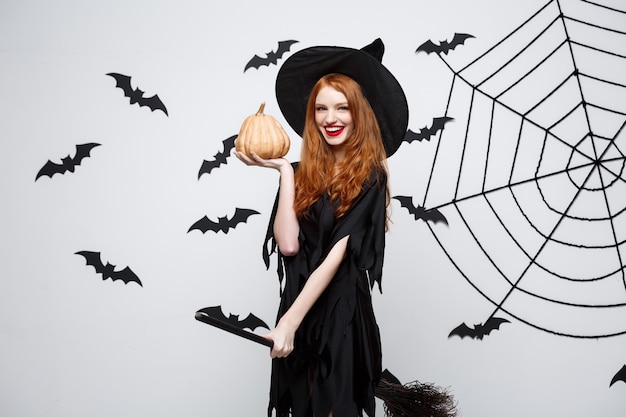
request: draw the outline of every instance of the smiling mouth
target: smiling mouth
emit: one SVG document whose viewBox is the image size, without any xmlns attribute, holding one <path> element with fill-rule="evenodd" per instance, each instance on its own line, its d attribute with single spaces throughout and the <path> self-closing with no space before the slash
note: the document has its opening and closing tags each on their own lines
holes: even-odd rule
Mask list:
<svg viewBox="0 0 626 417">
<path fill-rule="evenodd" d="M 327 135 L 332 137 L 340 135 L 343 132 L 344 128 L 345 127 L 335 126 L 327 126 L 326 128 L 325 126 L 325 131 L 327 134 Z"/>
</svg>

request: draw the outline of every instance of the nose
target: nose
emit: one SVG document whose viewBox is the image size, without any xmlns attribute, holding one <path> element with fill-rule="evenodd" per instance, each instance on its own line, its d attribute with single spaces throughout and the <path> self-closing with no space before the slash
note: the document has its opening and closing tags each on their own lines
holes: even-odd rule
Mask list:
<svg viewBox="0 0 626 417">
<path fill-rule="evenodd" d="M 337 119 L 335 111 L 331 109 L 328 109 L 326 115 L 325 120 L 326 124 L 330 125 L 337 121 Z"/>
</svg>

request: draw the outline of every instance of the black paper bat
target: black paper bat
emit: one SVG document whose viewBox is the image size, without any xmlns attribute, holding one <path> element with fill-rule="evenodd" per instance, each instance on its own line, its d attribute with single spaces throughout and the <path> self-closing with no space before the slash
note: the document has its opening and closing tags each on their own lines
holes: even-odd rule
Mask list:
<svg viewBox="0 0 626 417">
<path fill-rule="evenodd" d="M 251 313 L 242 320 L 239 319 L 239 315 L 229 314 L 228 317 L 224 315 L 221 306 L 215 306 L 211 307 L 206 307 L 198 311 L 216 320 L 229 324 L 242 330 L 247 329 L 254 331 L 257 327 L 262 327 L 269 330 L 268 325 L 262 320 L 253 314 Z"/>
<path fill-rule="evenodd" d="M 428 54 L 434 52 L 439 54 L 443 52 L 446 56 L 448 52 L 456 48 L 456 46 L 464 44 L 466 40 L 470 38 L 474 38 L 474 36 L 469 34 L 465 34 L 455 33 L 453 39 L 449 43 L 447 40 L 441 41 L 438 46 L 430 40 L 425 42 L 417 48 L 416 53 L 422 51 Z"/>
<path fill-rule="evenodd" d="M 188 233 L 193 230 L 200 230 L 203 234 L 210 230 L 216 232 L 221 231 L 226 234 L 232 227 L 233 229 L 240 223 L 246 223 L 248 218 L 252 215 L 261 213 L 254 210 L 248 209 L 236 208 L 235 213 L 231 219 L 227 219 L 227 216 L 219 217 L 217 222 L 212 221 L 205 216 L 192 225 L 188 231 Z"/>
<path fill-rule="evenodd" d="M 407 131 L 403 140 L 410 143 L 416 140 L 419 141 L 425 140 L 429 141 L 436 133 L 444 129 L 445 124 L 455 119 L 449 117 L 436 117 L 438 118 L 433 118 L 431 126 L 422 128 L 416 133 L 409 129 Z"/>
<path fill-rule="evenodd" d="M 278 60 L 287 52 L 290 50 L 291 45 L 299 41 L 293 40 L 287 40 L 285 41 L 278 41 L 278 48 L 276 52 L 272 51 L 266 54 L 265 58 L 260 57 L 256 55 L 247 63 L 244 69 L 244 72 L 250 68 L 254 68 L 257 69 L 261 66 L 268 66 L 271 64 L 276 64 Z"/>
<path fill-rule="evenodd" d="M 205 312 L 206 308 L 196 312 L 195 315 L 196 320 L 206 323 L 236 335 L 269 347 L 273 347 L 273 341 L 269 340 L 258 334 L 240 328 L 237 320 L 237 324 L 232 324 L 219 318 L 215 318 Z M 221 314 L 222 318 L 223 314 Z"/>
<path fill-rule="evenodd" d="M 449 334 L 448 339 L 455 335 L 463 338 L 467 336 L 473 339 L 477 339 L 482 340 L 484 336 L 488 335 L 494 330 L 498 330 L 502 323 L 509 323 L 511 322 L 503 318 L 491 317 L 483 324 L 478 324 L 470 328 L 464 323 L 458 326 Z"/>
<path fill-rule="evenodd" d="M 89 265 L 94 266 L 96 273 L 102 274 L 102 279 L 105 280 L 109 278 L 113 281 L 117 280 L 121 280 L 126 284 L 132 281 L 137 283 L 141 286 L 143 286 L 139 278 L 128 266 L 120 271 L 115 271 L 116 266 L 109 263 L 103 264 L 99 252 L 85 251 L 81 251 L 74 253 L 84 257 L 88 266 Z"/>
<path fill-rule="evenodd" d="M 199 171 L 198 175 L 198 179 L 205 173 L 209 174 L 214 168 L 218 168 L 222 164 L 226 164 L 231 152 L 235 145 L 235 141 L 238 135 L 233 135 L 223 141 L 223 152 L 219 152 L 214 155 L 214 159 L 211 161 L 204 160 Z"/>
<path fill-rule="evenodd" d="M 72 158 L 69 154 L 67 157 L 61 159 L 62 163 L 58 164 L 48 160 L 40 170 L 37 175 L 35 181 L 41 176 L 45 175 L 51 178 L 53 175 L 58 173 L 63 174 L 68 171 L 73 173 L 76 166 L 80 165 L 83 159 L 90 156 L 90 151 L 95 147 L 100 146 L 100 143 L 88 143 L 84 144 L 80 144 L 76 145 L 76 153 Z"/>
<path fill-rule="evenodd" d="M 615 382 L 620 381 L 625 382 L 626 384 L 626 365 L 624 365 L 615 375 L 611 381 L 610 386 L 612 386 Z"/>
<path fill-rule="evenodd" d="M 407 208 L 410 214 L 414 215 L 415 220 L 421 219 L 425 221 L 430 221 L 436 224 L 436 223 L 441 222 L 448 225 L 447 219 L 443 215 L 438 209 L 426 209 L 422 206 L 414 206 L 412 201 L 412 197 L 406 196 L 394 196 L 393 198 L 397 200 L 401 203 L 401 206 Z"/>
<path fill-rule="evenodd" d="M 107 73 L 106 75 L 113 77 L 116 81 L 116 87 L 120 88 L 124 92 L 124 96 L 130 98 L 130 104 L 132 105 L 136 103 L 141 107 L 149 107 L 152 111 L 159 110 L 163 111 L 167 116 L 168 114 L 167 109 L 161 100 L 156 94 L 150 97 L 144 97 L 144 92 L 138 88 L 133 89 L 131 86 L 131 78 L 132 77 L 117 73 Z"/>
</svg>

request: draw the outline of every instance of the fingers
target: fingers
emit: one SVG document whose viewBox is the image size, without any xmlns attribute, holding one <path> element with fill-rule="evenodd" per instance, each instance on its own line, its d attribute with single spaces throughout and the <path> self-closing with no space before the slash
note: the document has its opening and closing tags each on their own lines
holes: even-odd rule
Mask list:
<svg viewBox="0 0 626 417">
<path fill-rule="evenodd" d="M 235 156 L 247 165 L 252 165 L 265 167 L 268 166 L 269 160 L 265 160 L 260 157 L 254 152 L 250 152 L 250 155 L 244 154 L 243 152 L 235 151 Z"/>
<path fill-rule="evenodd" d="M 277 347 L 276 343 L 270 352 L 271 359 L 272 358 L 284 358 L 290 355 L 293 351 L 293 345 L 286 345 Z"/>
<path fill-rule="evenodd" d="M 250 155 L 248 155 L 238 151 L 234 151 L 234 155 L 248 166 L 257 166 L 276 169 L 278 170 L 284 164 L 288 163 L 286 159 L 282 158 L 272 159 L 264 159 L 254 152 L 250 152 Z"/>
<path fill-rule="evenodd" d="M 254 159 L 247 155 L 243 153 L 238 151 L 234 151 L 234 155 L 244 163 L 247 165 L 259 165 L 258 160 L 259 159 L 260 159 L 257 154 L 251 153 L 257 158 L 255 159 Z"/>
<path fill-rule="evenodd" d="M 271 358 L 283 358 L 289 356 L 293 352 L 294 348 L 294 344 L 292 339 L 288 337 L 286 339 L 283 335 L 270 332 L 268 335 L 264 336 L 267 339 L 272 340 L 273 346 L 270 352 Z"/>
</svg>

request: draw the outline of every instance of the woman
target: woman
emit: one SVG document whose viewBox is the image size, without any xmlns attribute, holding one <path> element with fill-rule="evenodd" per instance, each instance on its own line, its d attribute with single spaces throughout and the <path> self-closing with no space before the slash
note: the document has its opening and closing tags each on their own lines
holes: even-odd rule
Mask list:
<svg viewBox="0 0 626 417">
<path fill-rule="evenodd" d="M 245 164 L 273 168 L 280 172 L 279 190 L 266 243 L 273 238 L 286 279 L 282 290 L 277 325 L 267 336 L 274 343 L 271 353 L 273 359 L 269 414 L 276 408 L 276 416 L 350 417 L 363 415 L 363 411 L 373 417 L 375 409 L 374 391 L 381 374 L 380 338 L 372 307 L 370 288 L 381 281 L 388 200 L 386 158 L 395 151 L 403 139 L 408 119 L 406 100 L 398 82 L 381 64 L 383 41 L 377 40 L 361 50 L 335 47 L 313 47 L 296 53 L 284 63 L 278 75 L 276 89 L 278 102 L 287 121 L 303 138 L 300 162 L 292 165 L 284 158 L 264 160 L 255 155 L 236 154 Z"/>
</svg>

